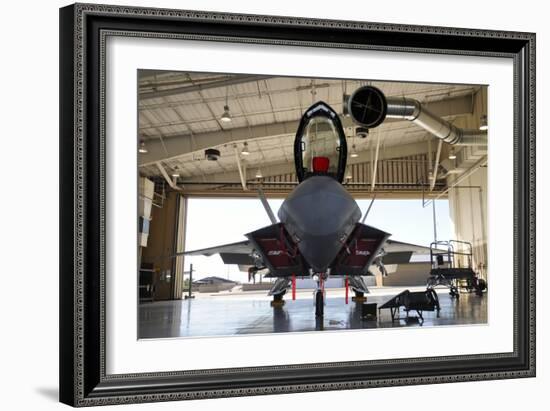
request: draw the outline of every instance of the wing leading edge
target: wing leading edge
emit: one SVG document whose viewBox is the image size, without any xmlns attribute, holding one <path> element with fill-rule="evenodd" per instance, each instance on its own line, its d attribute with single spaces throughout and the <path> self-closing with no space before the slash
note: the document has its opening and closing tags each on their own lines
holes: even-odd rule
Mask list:
<svg viewBox="0 0 550 411">
<path fill-rule="evenodd" d="M 253 250 L 253 246 L 249 240 L 244 240 L 244 241 L 233 243 L 217 246 L 201 249 L 189 251 L 178 253 L 176 255 L 196 256 L 199 255 L 207 256 L 211 256 L 215 254 L 227 253 L 236 254 L 243 254 L 247 255 L 251 254 Z"/>
<path fill-rule="evenodd" d="M 216 254 L 219 254 L 225 264 L 250 265 L 254 265 L 254 260 L 251 256 L 254 249 L 250 241 L 245 239 L 244 241 L 206 248 L 178 253 L 175 255 L 196 256 L 200 255 L 209 257 Z"/>
</svg>

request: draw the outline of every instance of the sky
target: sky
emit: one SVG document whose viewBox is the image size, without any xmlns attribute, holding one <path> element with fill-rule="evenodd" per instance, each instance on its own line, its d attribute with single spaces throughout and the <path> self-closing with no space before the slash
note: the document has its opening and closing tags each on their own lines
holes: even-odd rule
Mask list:
<svg viewBox="0 0 550 411">
<path fill-rule="evenodd" d="M 259 199 L 189 198 L 188 205 L 186 236 L 186 251 L 216 246 L 246 240 L 244 234 L 271 224 L 269 219 Z M 432 206 L 422 207 L 422 200 L 396 200 L 378 199 L 374 203 L 365 223 L 392 234 L 391 239 L 420 245 L 429 246 L 434 237 Z M 209 257 L 199 256 L 185 256 L 185 270 L 189 270 L 189 265 L 193 264 L 194 280 L 209 276 L 217 276 L 241 282 L 247 282 L 247 273 L 239 272 L 237 265 L 224 265 L 219 255 Z M 436 200 L 437 236 L 439 240 L 450 240 L 452 233 L 447 200 Z M 270 199 L 269 203 L 276 216 L 283 199 Z M 367 209 L 371 200 L 356 200 L 363 214 Z"/>
</svg>

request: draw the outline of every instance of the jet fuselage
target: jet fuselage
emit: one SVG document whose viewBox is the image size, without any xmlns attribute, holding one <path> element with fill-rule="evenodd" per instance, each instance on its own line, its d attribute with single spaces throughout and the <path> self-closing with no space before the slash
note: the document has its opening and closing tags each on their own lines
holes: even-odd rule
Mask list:
<svg viewBox="0 0 550 411">
<path fill-rule="evenodd" d="M 278 217 L 296 243 L 301 254 L 311 268 L 316 272 L 326 272 L 342 248 L 361 216 L 361 212 L 356 202 L 340 183 L 330 176 L 320 175 L 312 175 L 299 184 L 284 201 L 278 213 Z"/>
</svg>

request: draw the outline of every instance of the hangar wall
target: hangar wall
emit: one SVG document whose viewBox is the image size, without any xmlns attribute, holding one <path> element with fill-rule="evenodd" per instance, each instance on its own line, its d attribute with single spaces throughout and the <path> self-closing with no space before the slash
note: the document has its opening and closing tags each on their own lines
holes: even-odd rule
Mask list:
<svg viewBox="0 0 550 411">
<path fill-rule="evenodd" d="M 155 271 L 154 279 L 155 293 L 155 300 L 181 299 L 183 284 L 183 257 L 174 258 L 170 257 L 176 252 L 183 251 L 185 244 L 185 231 L 183 226 L 186 207 L 186 201 L 177 192 L 167 192 L 161 207 L 153 207 L 150 224 L 149 239 L 147 247 L 143 247 L 141 260 L 142 264 L 152 264 Z"/>
<path fill-rule="evenodd" d="M 466 241 L 472 243 L 473 259 L 473 267 L 483 275 L 487 269 L 487 167 L 481 167 L 474 173 L 460 183 L 457 187 L 449 190 L 449 207 L 452 223 L 452 228 L 455 240 Z M 464 257 L 461 264 L 466 265 Z"/>
<path fill-rule="evenodd" d="M 473 255 L 472 262 L 474 270 L 485 277 L 487 270 L 487 190 L 488 186 L 487 163 L 487 146 L 470 146 L 462 148 L 457 154 L 456 169 L 462 172 L 455 174 L 451 174 L 447 179 L 449 205 L 449 209 L 454 239 L 471 243 Z M 487 98 L 488 88 L 481 88 L 474 98 L 474 111 L 471 116 L 465 117 L 463 127 L 476 128 L 480 125 L 476 122 L 485 111 L 484 102 Z M 464 267 L 468 263 L 463 256 L 461 263 Z"/>
</svg>

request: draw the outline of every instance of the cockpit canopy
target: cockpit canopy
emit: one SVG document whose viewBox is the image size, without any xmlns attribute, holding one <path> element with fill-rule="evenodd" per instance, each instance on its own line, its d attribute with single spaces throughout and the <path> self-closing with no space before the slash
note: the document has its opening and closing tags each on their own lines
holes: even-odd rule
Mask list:
<svg viewBox="0 0 550 411">
<path fill-rule="evenodd" d="M 329 105 L 323 102 L 317 102 L 306 110 L 301 120 L 296 134 L 294 146 L 295 164 L 298 181 L 300 182 L 312 175 L 328 175 L 343 183 L 347 158 L 347 145 L 344 131 L 338 115 Z"/>
</svg>

